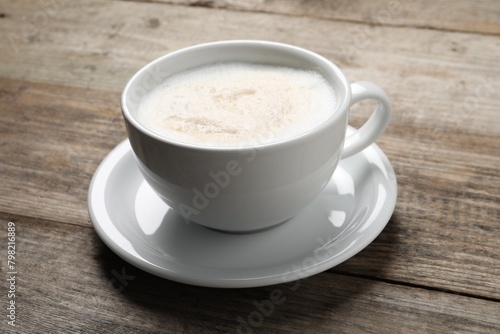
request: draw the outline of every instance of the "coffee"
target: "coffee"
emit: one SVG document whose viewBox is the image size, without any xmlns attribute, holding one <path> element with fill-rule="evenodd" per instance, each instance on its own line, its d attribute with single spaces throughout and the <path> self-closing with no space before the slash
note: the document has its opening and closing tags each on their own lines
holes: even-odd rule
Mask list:
<svg viewBox="0 0 500 334">
<path fill-rule="evenodd" d="M 137 118 L 143 126 L 166 138 L 185 143 L 207 146 L 228 147 L 257 145 L 286 139 L 309 131 L 321 124 L 332 115 L 336 107 L 336 92 L 319 73 L 284 67 L 235 62 L 209 65 L 190 70 L 173 76 L 149 93 L 140 104 L 138 111 Z"/>
</svg>

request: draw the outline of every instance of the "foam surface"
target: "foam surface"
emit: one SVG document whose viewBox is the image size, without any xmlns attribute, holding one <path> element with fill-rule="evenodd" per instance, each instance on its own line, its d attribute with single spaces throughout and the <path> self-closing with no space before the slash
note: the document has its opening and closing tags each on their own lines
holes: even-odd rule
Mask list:
<svg viewBox="0 0 500 334">
<path fill-rule="evenodd" d="M 281 67 L 240 63 L 226 63 L 198 68 L 172 77 L 146 96 L 138 111 L 138 121 L 153 132 L 170 139 L 190 144 L 227 147 L 257 145 L 285 139 L 307 132 L 325 121 L 334 112 L 336 104 L 336 93 L 319 73 Z"/>
</svg>

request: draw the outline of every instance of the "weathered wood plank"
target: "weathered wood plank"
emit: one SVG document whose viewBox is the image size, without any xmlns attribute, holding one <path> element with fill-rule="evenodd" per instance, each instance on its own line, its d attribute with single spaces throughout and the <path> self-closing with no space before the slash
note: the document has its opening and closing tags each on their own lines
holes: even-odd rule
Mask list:
<svg viewBox="0 0 500 334">
<path fill-rule="evenodd" d="M 338 270 L 425 285 L 486 297 L 499 298 L 499 262 L 495 250 L 500 238 L 498 231 L 500 187 L 498 127 L 494 121 L 498 114 L 499 97 L 494 93 L 498 88 L 499 67 L 497 59 L 500 49 L 497 37 L 390 27 L 381 27 L 281 16 L 257 13 L 253 14 L 174 6 L 117 2 L 93 2 L 84 7 L 72 3 L 63 8 L 25 43 L 21 43 L 17 55 L 10 49 L 0 55 L 0 77 L 15 79 L 1 81 L 1 182 L 0 211 L 89 226 L 86 209 L 86 192 L 91 175 L 104 155 L 125 136 L 118 105 L 119 92 L 130 75 L 146 62 L 170 50 L 208 40 L 234 38 L 257 38 L 277 40 L 305 46 L 321 53 L 342 65 L 351 79 L 373 80 L 386 88 L 394 103 L 395 113 L 391 126 L 379 142 L 393 163 L 399 179 L 399 197 L 395 216 L 380 238 L 366 251 L 341 266 Z M 32 18 L 36 2 L 9 3 L 8 15 L 0 20 L 3 37 L 23 25 L 23 16 Z M 349 37 L 361 27 L 370 33 L 364 44 L 349 44 Z M 362 107 L 352 116 L 353 124 L 360 124 L 367 111 Z M 321 37 L 330 31 L 344 31 L 326 41 Z M 125 22 L 121 19 L 131 12 L 135 15 Z M 201 30 L 199 22 L 201 16 L 206 23 Z M 348 49 L 336 48 L 347 43 Z"/>
<path fill-rule="evenodd" d="M 86 207 L 88 186 L 96 167 L 103 158 L 117 143 L 126 138 L 124 126 L 119 105 L 119 94 L 90 90 L 40 84 L 36 85 L 20 81 L 6 81 L 0 79 L 0 107 L 2 119 L 0 123 L 0 182 L 2 191 L 0 193 L 0 211 L 18 213 L 80 225 L 88 225 L 88 216 Z"/>
<path fill-rule="evenodd" d="M 490 36 L 472 36 L 468 34 L 448 33 L 402 28 L 373 27 L 366 25 L 319 21 L 308 18 L 282 17 L 276 21 L 276 15 L 252 14 L 173 6 L 117 2 L 92 2 L 84 6 L 72 3 L 62 7 L 47 23 L 25 39 L 8 39 L 11 34 L 21 34 L 25 18 L 33 15 L 34 2 L 17 2 L 9 5 L 8 15 L 0 20 L 3 42 L 11 47 L 0 55 L 0 77 L 116 91 L 120 91 L 130 76 L 147 62 L 169 51 L 197 43 L 220 39 L 249 38 L 277 40 L 297 44 L 321 53 L 343 67 L 351 80 L 372 80 L 384 87 L 393 98 L 395 110 L 394 118 L 408 126 L 433 130 L 421 146 L 433 145 L 432 141 L 452 136 L 451 130 L 460 127 L 461 131 L 474 132 L 476 128 L 489 135 L 497 133 L 496 125 L 489 120 L 497 113 L 498 98 L 494 93 L 500 86 L 500 68 L 497 57 L 500 52 L 499 38 Z M 327 40 L 322 37 L 329 31 L 343 31 Z M 120 19 L 132 11 L 137 14 L 125 22 Z M 439 144 L 456 146 L 456 140 L 445 140 Z M 206 24 L 200 29 L 199 20 L 201 16 Z M 480 148 L 491 152 L 499 147 Z M 354 42 L 352 37 L 361 31 L 361 35 Z"/>
<path fill-rule="evenodd" d="M 0 18 L 0 40 L 6 48 L 0 55 L 0 76 L 10 78 L 120 91 L 130 76 L 147 62 L 168 52 L 197 43 L 227 39 L 267 39 L 295 44 L 317 51 L 342 66 L 352 79 L 369 79 L 391 83 L 412 92 L 412 106 L 426 94 L 446 94 L 445 99 L 453 95 L 453 100 L 474 96 L 476 87 L 499 77 L 497 56 L 500 51 L 498 37 L 433 31 L 400 27 L 382 27 L 363 24 L 319 20 L 312 18 L 206 9 L 148 3 L 95 1 L 85 3 L 69 3 L 59 8 L 52 17 L 36 25 L 37 1 L 13 2 L 5 6 L 6 17 Z M 485 98 L 493 95 L 487 84 L 480 92 Z M 432 85 L 434 89 L 421 89 Z M 129 17 L 125 22 L 122 17 Z"/>
<path fill-rule="evenodd" d="M 262 12 L 312 17 L 319 19 L 340 20 L 380 25 L 403 26 L 466 32 L 500 35 L 500 7 L 496 0 L 482 0 L 473 2 L 465 0 L 453 1 L 449 0 L 441 1 L 426 0 L 422 1 L 402 0 L 377 0 L 373 1 L 361 0 L 313 0 L 253 0 L 249 1 L 217 0 L 202 1 L 198 0 L 156 0 L 164 3 L 225 9 Z"/>
<path fill-rule="evenodd" d="M 498 298 L 500 269 L 496 253 L 500 238 L 496 226 L 500 218 L 498 205 L 499 195 L 498 157 L 477 155 L 471 160 L 472 153 L 450 148 L 426 152 L 426 160 L 406 150 L 412 147 L 406 136 L 413 128 L 405 127 L 405 131 L 389 131 L 383 142 L 392 158 L 399 180 L 399 197 L 394 217 L 384 232 L 369 249 L 335 270 L 427 285 L 439 288 L 447 287 L 466 293 Z M 3 146 L 0 152 L 0 181 L 4 190 L 0 195 L 1 211 L 89 226 L 86 199 L 89 182 L 97 165 L 110 149 L 126 136 L 118 105 L 118 94 L 72 88 L 3 80 L 3 98 L 0 102 L 0 107 L 4 112 L 4 119 L 0 126 Z M 471 135 L 456 133 L 457 142 L 466 142 Z M 482 135 L 480 142 L 494 142 L 496 137 Z M 64 102 L 54 97 L 54 91 L 65 96 Z M 443 253 L 443 244 L 449 251 Z"/>
<path fill-rule="evenodd" d="M 170 332 L 183 333 L 238 332 L 238 317 L 248 320 L 257 309 L 254 302 L 263 303 L 278 288 L 286 299 L 255 327 L 239 328 L 244 332 L 303 333 L 360 332 L 500 332 L 500 261 L 498 257 L 500 209 L 500 136 L 497 125 L 500 81 L 500 44 L 498 36 L 498 11 L 493 2 L 415 3 L 401 0 L 401 12 L 391 14 L 384 23 L 377 15 L 390 4 L 379 0 L 360 8 L 342 2 L 268 1 L 233 2 L 220 0 L 196 2 L 197 7 L 101 1 L 75 2 L 58 0 L 54 2 L 27 1 L 3 3 L 0 12 L 0 41 L 5 48 L 0 55 L 0 239 L 5 240 L 7 221 L 17 224 L 18 333 L 79 332 L 151 333 Z M 131 74 L 149 60 L 174 49 L 201 42 L 236 38 L 270 39 L 300 45 L 319 52 L 343 66 L 351 80 L 372 80 L 386 88 L 394 103 L 395 113 L 390 129 L 378 142 L 394 164 L 399 180 L 399 197 L 395 214 L 382 234 L 363 252 L 331 271 L 303 281 L 293 290 L 294 284 L 243 290 L 221 290 L 192 287 L 156 278 L 123 262 L 101 243 L 88 222 L 86 197 L 91 175 L 106 153 L 125 136 L 119 108 L 119 92 Z M 368 114 L 368 103 L 355 107 L 351 122 L 359 125 Z M 476 32 L 481 34 L 439 32 L 432 29 Z M 11 328 L 2 322 L 0 332 L 10 332 Z M 0 285 L 0 295 L 7 296 L 5 285 Z M 5 261 L 0 261 L 1 272 L 6 272 Z M 5 243 L 0 242 L 1 253 L 6 254 Z M 466 16 L 453 8 L 466 9 Z"/>
<path fill-rule="evenodd" d="M 341 332 L 392 333 L 450 332 L 473 333 L 492 333 L 500 330 L 500 303 L 452 294 L 329 273 L 324 273 L 298 282 L 254 289 L 212 289 L 189 286 L 158 278 L 137 269 L 122 260 L 103 245 L 92 229 L 14 215 L 0 214 L 1 238 L 5 239 L 7 221 L 13 221 L 16 225 L 17 268 L 16 293 L 17 317 L 15 333 L 79 332 L 148 333 L 211 333 L 215 332 L 234 333 L 337 333 Z M 270 296 L 279 290 L 281 294 L 279 302 L 269 306 Z M 3 332 L 11 332 L 6 322 L 2 321 Z M 6 297 L 6 289 L 3 283 L 0 288 L 1 295 Z M 260 312 L 256 305 L 264 304 L 268 308 Z M 256 326 L 243 325 L 239 318 L 246 322 Z M 5 255 L 5 242 L 0 248 Z M 1 267 L 3 273 L 5 264 L 2 260 Z"/>
<path fill-rule="evenodd" d="M 89 180 L 99 162 L 112 147 L 126 137 L 119 107 L 119 93 L 6 80 L 0 80 L 1 93 L 0 104 L 3 120 L 0 124 L 2 148 L 0 155 L 2 185 L 5 191 L 1 193 L 3 211 L 21 213 L 26 209 L 38 217 L 63 221 L 68 218 L 75 219 L 81 224 L 86 224 L 86 210 L 82 210 Z M 380 141 L 392 158 L 399 175 L 400 193 L 398 212 L 408 219 L 424 218 L 447 221 L 455 215 L 476 222 L 463 222 L 465 230 L 474 229 L 475 224 L 493 224 L 498 216 L 498 176 L 498 157 L 493 154 L 498 144 L 495 136 L 480 134 L 481 128 L 474 134 L 462 133 L 460 128 L 455 130 L 453 147 L 434 147 L 430 144 L 423 148 L 412 143 L 413 138 L 408 138 L 412 131 L 418 136 L 427 136 L 417 128 L 412 128 L 399 122 L 391 127 L 403 127 L 389 131 Z M 467 143 L 471 138 L 483 144 L 481 149 L 487 150 L 486 154 L 475 153 L 476 145 L 465 147 L 463 151 L 455 143 Z M 416 199 L 423 205 L 415 207 L 409 204 Z"/>
</svg>

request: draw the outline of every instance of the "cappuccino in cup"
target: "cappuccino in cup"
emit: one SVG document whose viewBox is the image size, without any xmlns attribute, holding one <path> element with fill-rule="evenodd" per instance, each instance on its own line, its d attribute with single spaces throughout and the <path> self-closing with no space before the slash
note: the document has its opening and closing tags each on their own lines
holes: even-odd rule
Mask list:
<svg viewBox="0 0 500 334">
<path fill-rule="evenodd" d="M 331 116 L 336 108 L 336 93 L 319 72 L 285 67 L 239 62 L 222 63 L 206 65 L 174 75 L 150 92 L 139 105 L 137 119 L 146 128 L 168 139 L 189 144 L 223 147 L 250 146 L 283 140 L 308 132 L 324 122 Z"/>
<path fill-rule="evenodd" d="M 372 144 L 387 126 L 391 113 L 389 98 L 381 88 L 370 82 L 350 83 L 337 65 L 322 56 L 300 47 L 268 41 L 240 41 L 236 40 L 201 44 L 173 52 L 151 62 L 138 71 L 127 84 L 122 95 L 122 110 L 129 139 L 139 169 L 144 179 L 166 204 L 185 219 L 210 228 L 233 232 L 257 231 L 277 225 L 296 215 L 313 201 L 329 182 L 340 160 L 358 153 Z M 350 106 L 366 99 L 376 100 L 377 106 L 370 117 L 360 129 L 346 137 Z"/>
</svg>

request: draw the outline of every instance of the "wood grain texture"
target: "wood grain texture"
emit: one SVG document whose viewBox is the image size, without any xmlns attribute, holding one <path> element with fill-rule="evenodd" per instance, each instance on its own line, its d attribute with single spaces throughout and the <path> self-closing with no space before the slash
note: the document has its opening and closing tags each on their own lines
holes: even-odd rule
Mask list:
<svg viewBox="0 0 500 334">
<path fill-rule="evenodd" d="M 275 15 L 219 12 L 210 9 L 120 2 L 95 2 L 84 8 L 64 8 L 45 29 L 15 57 L 2 56 L 1 76 L 17 80 L 3 80 L 2 110 L 6 110 L 2 132 L 8 134 L 2 141 L 2 181 L 6 190 L 0 196 L 3 211 L 88 226 L 86 207 L 86 192 L 92 173 L 106 153 L 125 136 L 118 105 L 119 92 L 130 75 L 147 61 L 171 49 L 220 37 L 233 38 L 239 35 L 277 39 L 306 46 L 340 62 L 350 78 L 373 80 L 386 89 L 393 100 L 395 113 L 390 127 L 378 142 L 395 166 L 399 182 L 399 197 L 395 215 L 385 233 L 368 251 L 343 265 L 339 270 L 457 291 L 485 297 L 500 298 L 500 263 L 496 253 L 500 238 L 498 224 L 500 220 L 499 137 L 497 124 L 491 121 L 498 114 L 499 96 L 493 93 L 498 87 L 500 45 L 496 37 L 389 27 L 379 28 L 369 44 L 348 57 L 333 47 L 336 43 L 346 43 L 350 32 L 357 30 L 357 24 L 318 21 L 308 18 L 284 17 L 276 24 Z M 343 28 L 344 33 L 324 45 L 322 40 L 308 39 L 307 31 Z M 367 115 L 366 105 L 353 110 L 352 123 L 358 126 Z M 132 20 L 125 22 L 116 19 L 131 10 L 136 14 Z M 203 31 L 197 29 L 199 16 L 209 23 Z M 162 32 L 147 25 L 157 17 Z M 18 124 L 27 119 L 27 130 L 19 131 Z M 29 13 L 29 7 L 17 6 L 17 11 Z M 191 35 L 179 35 L 180 30 L 196 32 Z M 121 23 L 122 29 L 112 30 Z M 236 32 L 227 27 L 239 27 Z M 87 47 L 77 46 L 86 41 Z M 18 80 L 41 82 L 35 84 Z"/>
<path fill-rule="evenodd" d="M 80 225 L 88 225 L 87 200 L 87 191 L 92 176 L 100 162 L 118 142 L 126 138 L 124 125 L 119 106 L 119 94 L 85 89 L 77 89 L 60 86 L 38 84 L 0 79 L 0 107 L 2 118 L 0 125 L 0 183 L 2 187 L 0 194 L 0 208 L 1 212 L 18 213 Z"/>
<path fill-rule="evenodd" d="M 1 237 L 5 238 L 7 221 L 14 221 L 17 228 L 18 270 L 18 293 L 16 297 L 19 317 L 15 333 L 81 332 L 144 333 L 239 333 L 238 326 L 243 333 L 337 333 L 341 332 L 392 333 L 449 332 L 476 333 L 494 332 L 500 330 L 500 303 L 412 287 L 408 287 L 330 273 L 325 273 L 293 283 L 250 289 L 214 289 L 189 286 L 158 278 L 133 267 L 111 252 L 100 240 L 92 229 L 14 215 L 0 214 Z M 280 303 L 275 305 L 261 321 L 254 315 L 258 326 L 245 329 L 238 318 L 248 321 L 250 314 L 257 311 L 256 303 L 261 304 L 281 290 Z M 0 285 L 0 293 L 5 296 L 5 286 Z M 3 321 L 0 328 L 8 329 Z M 116 278 L 121 276 L 123 284 Z M 5 254 L 5 245 L 1 249 Z"/>
<path fill-rule="evenodd" d="M 473 2 L 465 0 L 443 0 L 439 1 L 427 0 L 422 1 L 404 0 L 377 0 L 373 1 L 359 0 L 257 0 L 244 1 L 222 0 L 154 0 L 171 4 L 248 11 L 284 14 L 319 19 L 338 20 L 376 25 L 405 26 L 423 28 L 500 35 L 500 7 L 496 0 L 482 0 Z"/>
<path fill-rule="evenodd" d="M 115 91 L 120 91 L 132 74 L 146 63 L 166 53 L 198 43 L 228 39 L 264 39 L 296 44 L 320 53 L 340 65 L 352 80 L 376 80 L 382 84 L 391 84 L 408 90 L 399 93 L 411 94 L 411 105 L 398 105 L 400 111 L 415 106 L 415 101 L 421 101 L 424 94 L 431 103 L 437 102 L 443 107 L 454 107 L 447 99 L 451 96 L 454 103 L 461 103 L 460 98 L 473 97 L 478 86 L 493 81 L 498 85 L 499 71 L 497 57 L 500 51 L 497 37 L 414 29 L 403 27 L 372 26 L 367 24 L 318 20 L 314 18 L 223 10 L 146 3 L 95 1 L 87 3 L 71 2 L 61 8 L 42 25 L 28 34 L 26 19 L 36 15 L 36 0 L 9 3 L 6 17 L 0 19 L 0 40 L 7 49 L 0 54 L 1 77 Z M 479 96 L 491 107 L 491 89 L 481 89 Z M 331 31 L 343 32 L 331 35 Z M 432 87 L 425 90 L 420 87 Z"/>
<path fill-rule="evenodd" d="M 190 333 L 237 332 L 237 316 L 247 317 L 255 308 L 252 302 L 265 300 L 274 287 L 238 290 L 219 290 L 191 287 L 159 279 L 133 268 L 108 250 L 93 232 L 87 213 L 87 191 L 92 175 L 106 154 L 126 136 L 119 108 L 120 92 L 130 76 L 147 62 L 170 51 L 198 43 L 226 39 L 264 39 L 296 44 L 320 53 L 340 65 L 351 80 L 371 80 L 385 88 L 393 103 L 394 115 L 390 126 L 378 142 L 391 161 L 398 177 L 399 197 L 394 215 L 385 230 L 366 250 L 326 273 L 305 280 L 255 332 L 278 333 L 383 332 L 499 332 L 500 294 L 500 134 L 498 125 L 500 77 L 498 23 L 498 7 L 495 2 L 400 2 L 406 6 L 389 22 L 374 22 L 373 11 L 384 10 L 386 2 L 376 1 L 354 7 L 343 1 L 208 1 L 170 0 L 178 4 L 94 0 L 81 2 L 57 0 L 57 6 L 44 7 L 48 2 L 29 1 L 3 2 L 0 9 L 0 96 L 0 235 L 4 241 L 5 223 L 11 219 L 19 223 L 20 271 L 20 333 L 73 332 L 157 333 L 163 332 Z M 370 102 L 352 107 L 351 124 L 361 126 L 373 107 Z M 122 290 L 116 279 L 122 269 L 136 277 Z M 4 285 L 0 285 L 0 296 L 4 296 Z M 290 285 L 277 286 L 285 292 Z"/>
</svg>

